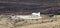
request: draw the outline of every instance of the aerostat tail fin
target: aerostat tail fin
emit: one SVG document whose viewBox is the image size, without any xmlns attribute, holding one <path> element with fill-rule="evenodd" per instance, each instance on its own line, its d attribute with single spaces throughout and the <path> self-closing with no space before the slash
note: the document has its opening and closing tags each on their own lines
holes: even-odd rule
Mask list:
<svg viewBox="0 0 60 28">
<path fill-rule="evenodd" d="M 40 16 L 40 12 L 38 12 L 38 16 Z"/>
</svg>

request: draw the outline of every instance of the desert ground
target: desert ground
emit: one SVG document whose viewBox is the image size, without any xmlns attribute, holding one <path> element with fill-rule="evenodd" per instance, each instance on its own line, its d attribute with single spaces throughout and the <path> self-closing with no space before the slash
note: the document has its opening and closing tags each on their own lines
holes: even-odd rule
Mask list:
<svg viewBox="0 0 60 28">
<path fill-rule="evenodd" d="M 42 15 L 43 18 L 42 19 L 38 19 L 34 20 L 33 19 L 31 20 L 19 19 L 21 18 L 17 19 L 10 19 L 6 17 L 8 16 L 4 15 L 2 16 L 0 15 L 1 16 L 0 19 L 0 28 L 60 28 L 60 15 L 55 15 L 52 17 L 50 17 L 46 15 Z"/>
</svg>

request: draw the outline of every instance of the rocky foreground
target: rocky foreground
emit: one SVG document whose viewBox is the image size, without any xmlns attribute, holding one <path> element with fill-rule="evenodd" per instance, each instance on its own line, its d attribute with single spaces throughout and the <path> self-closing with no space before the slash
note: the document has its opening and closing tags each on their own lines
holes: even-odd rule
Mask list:
<svg viewBox="0 0 60 28">
<path fill-rule="evenodd" d="M 32 20 L 28 20 L 20 19 L 16 19 L 10 20 L 12 19 L 7 18 L 7 16 L 0 17 L 0 28 L 60 28 L 60 15 L 56 15 L 52 17 L 44 16 L 44 18 L 40 19 Z"/>
</svg>

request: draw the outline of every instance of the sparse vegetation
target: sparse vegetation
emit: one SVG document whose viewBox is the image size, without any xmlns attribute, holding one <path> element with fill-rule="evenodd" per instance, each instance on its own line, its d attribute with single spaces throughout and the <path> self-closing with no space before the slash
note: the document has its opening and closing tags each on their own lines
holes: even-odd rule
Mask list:
<svg viewBox="0 0 60 28">
<path fill-rule="evenodd" d="M 45 17 L 41 19 L 37 19 L 37 20 L 26 20 L 26 19 L 20 19 L 20 18 L 19 19 L 13 19 L 13 20 L 8 19 L 7 17 L 4 17 L 7 16 L 5 15 L 5 16 L 2 16 L 2 18 L 0 19 L 0 28 L 60 28 L 60 22 L 59 21 L 60 20 L 60 16 L 59 15 L 55 15 L 51 18 L 51 17 L 45 15 L 42 15 L 42 17 Z M 45 18 L 45 19 L 44 18 Z M 2 27 L 3 26 L 3 27 Z"/>
</svg>

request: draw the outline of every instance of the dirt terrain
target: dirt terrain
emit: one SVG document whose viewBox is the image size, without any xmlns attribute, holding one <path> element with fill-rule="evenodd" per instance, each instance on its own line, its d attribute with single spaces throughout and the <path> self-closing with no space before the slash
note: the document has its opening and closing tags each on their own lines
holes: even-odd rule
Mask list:
<svg viewBox="0 0 60 28">
<path fill-rule="evenodd" d="M 6 17 L 8 16 L 4 16 L 0 17 L 0 28 L 60 28 L 60 15 L 54 15 L 53 17 L 49 17 L 45 15 L 44 18 L 41 19 L 31 20 L 20 19 L 16 19 L 12 20 L 8 18 Z"/>
</svg>

